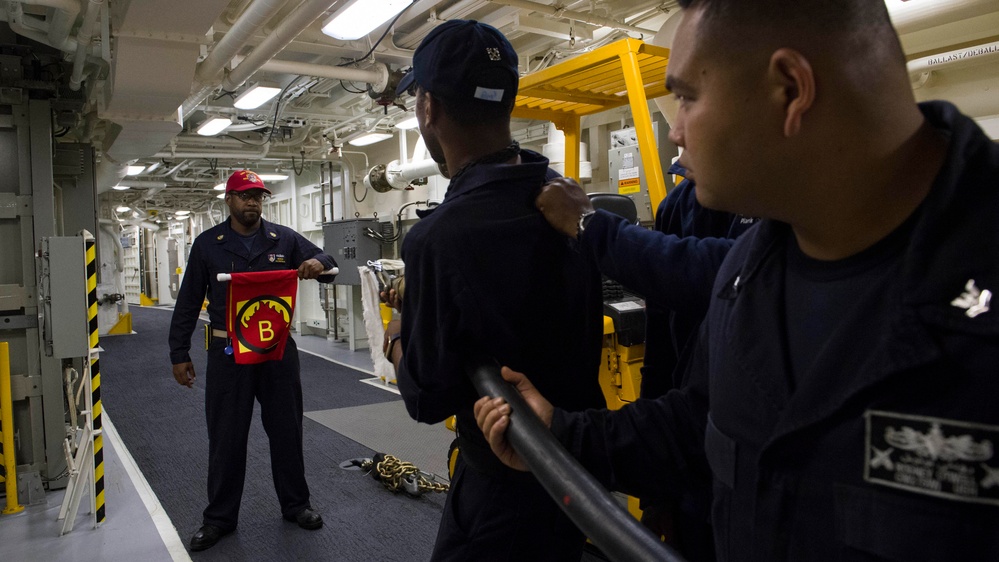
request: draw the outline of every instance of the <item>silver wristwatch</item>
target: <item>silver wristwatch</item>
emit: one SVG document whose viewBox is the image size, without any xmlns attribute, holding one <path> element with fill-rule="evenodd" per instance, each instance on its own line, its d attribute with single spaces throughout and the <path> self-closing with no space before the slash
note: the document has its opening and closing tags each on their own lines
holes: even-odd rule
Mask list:
<svg viewBox="0 0 999 562">
<path fill-rule="evenodd" d="M 581 237 L 588 223 L 590 218 L 597 212 L 591 209 L 591 210 L 581 213 L 577 226 L 577 240 Z"/>
</svg>

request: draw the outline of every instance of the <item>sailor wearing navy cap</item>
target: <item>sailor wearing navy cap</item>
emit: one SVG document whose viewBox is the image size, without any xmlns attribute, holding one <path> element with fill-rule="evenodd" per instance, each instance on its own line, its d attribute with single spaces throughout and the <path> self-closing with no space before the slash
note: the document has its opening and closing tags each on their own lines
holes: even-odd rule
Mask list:
<svg viewBox="0 0 999 562">
<path fill-rule="evenodd" d="M 416 97 L 415 111 L 428 151 L 452 179 L 443 202 L 413 227 L 404 240 L 402 256 L 406 264 L 406 292 L 402 304 L 401 338 L 386 348 L 398 370 L 399 388 L 412 418 L 434 424 L 456 414 L 460 452 L 431 560 L 579 561 L 585 539 L 532 475 L 508 469 L 492 454 L 471 413 L 476 394 L 464 369 L 465 358 L 483 356 L 542 375 L 539 383 L 559 406 L 572 411 L 604 406 L 597 378 L 602 328 L 600 282 L 598 272 L 544 221 L 533 201 L 542 184 L 558 175 L 548 169 L 548 160 L 536 153 L 521 149 L 510 134 L 510 118 L 519 83 L 518 58 L 510 43 L 496 28 L 474 21 L 448 21 L 429 33 L 415 52 L 412 71 L 401 81 L 398 92 L 409 92 Z"/>
</svg>

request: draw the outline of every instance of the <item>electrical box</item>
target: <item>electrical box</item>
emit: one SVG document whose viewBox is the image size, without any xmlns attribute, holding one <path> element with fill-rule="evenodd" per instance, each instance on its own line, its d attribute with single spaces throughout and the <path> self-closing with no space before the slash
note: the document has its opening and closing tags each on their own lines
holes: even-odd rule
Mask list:
<svg viewBox="0 0 999 562">
<path fill-rule="evenodd" d="M 656 209 L 652 208 L 645 175 L 645 168 L 638 143 L 638 136 L 635 128 L 627 128 L 610 132 L 610 148 L 608 152 L 609 190 L 629 197 L 634 201 L 641 222 L 647 224 L 653 223 Z M 668 163 L 671 159 L 662 154 L 663 149 L 676 151 L 666 137 L 667 127 L 653 121 L 653 135 L 657 142 L 657 147 L 664 163 Z"/>
<path fill-rule="evenodd" d="M 359 266 L 367 265 L 368 261 L 373 261 L 381 258 L 381 242 L 366 234 L 368 229 L 376 233 L 381 233 L 380 223 L 375 219 L 353 219 L 325 223 L 323 227 L 325 251 L 336 260 L 340 272 L 336 277 L 334 283 L 341 285 L 360 285 Z"/>
<path fill-rule="evenodd" d="M 83 237 L 50 237 L 45 240 L 47 244 L 48 276 L 50 307 L 50 317 L 46 319 L 46 325 L 50 328 L 54 355 L 59 358 L 85 357 L 89 355 L 89 337 L 87 272 L 85 244 Z"/>
</svg>

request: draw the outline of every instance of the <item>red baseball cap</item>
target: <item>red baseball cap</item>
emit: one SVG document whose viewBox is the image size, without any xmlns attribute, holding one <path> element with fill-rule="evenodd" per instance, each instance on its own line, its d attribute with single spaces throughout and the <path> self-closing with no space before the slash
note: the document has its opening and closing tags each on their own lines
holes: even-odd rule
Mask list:
<svg viewBox="0 0 999 562">
<path fill-rule="evenodd" d="M 258 174 L 250 170 L 238 170 L 229 177 L 226 183 L 225 193 L 246 191 L 256 189 L 262 190 L 270 195 L 271 192 L 264 184 Z"/>
</svg>

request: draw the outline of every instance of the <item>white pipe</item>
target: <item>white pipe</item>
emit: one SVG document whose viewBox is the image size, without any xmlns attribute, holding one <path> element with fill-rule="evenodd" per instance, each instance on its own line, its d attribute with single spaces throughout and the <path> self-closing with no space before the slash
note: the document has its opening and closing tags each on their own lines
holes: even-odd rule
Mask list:
<svg viewBox="0 0 999 562">
<path fill-rule="evenodd" d="M 535 11 L 549 15 L 559 19 L 566 19 L 584 22 L 591 24 L 650 36 L 655 35 L 656 31 L 631 25 L 611 19 L 575 11 L 567 10 L 557 5 L 547 5 L 527 0 L 489 0 L 491 3 Z"/>
<path fill-rule="evenodd" d="M 118 185 L 139 188 L 164 188 L 168 185 L 164 182 L 158 181 L 122 179 L 118 183 Z"/>
<path fill-rule="evenodd" d="M 278 24 L 270 35 L 232 70 L 223 80 L 223 87 L 230 91 L 235 90 L 259 70 L 261 66 L 280 52 L 304 30 L 327 11 L 334 4 L 336 0 L 305 0 L 294 9 L 287 17 Z"/>
<path fill-rule="evenodd" d="M 399 139 L 399 151 L 400 155 L 399 162 L 404 165 L 408 163 L 408 156 L 407 131 L 403 129 L 398 129 Z"/>
<path fill-rule="evenodd" d="M 114 258 L 115 256 L 115 270 L 119 272 L 123 272 L 125 267 L 123 254 L 124 252 L 119 236 L 112 228 L 112 221 L 105 219 L 100 219 L 100 229 L 104 231 L 112 240 L 115 247 Z"/>
<path fill-rule="evenodd" d="M 89 0 L 89 4 L 82 23 L 77 34 L 77 46 L 76 55 L 74 59 L 72 72 L 69 83 L 71 91 L 78 91 L 81 87 L 84 64 L 86 61 L 86 52 L 92 41 L 94 28 L 97 18 L 100 13 L 104 0 Z"/>
<path fill-rule="evenodd" d="M 183 102 L 180 108 L 180 117 L 182 121 L 218 86 L 218 74 L 236 53 L 246 44 L 247 40 L 251 37 L 286 4 L 288 0 L 255 0 L 251 6 L 244 12 L 212 50 L 203 62 L 198 64 L 195 80 L 196 91 Z"/>
<path fill-rule="evenodd" d="M 228 273 L 217 273 L 217 281 L 222 282 L 228 282 L 232 280 L 232 275 Z M 320 275 L 335 275 L 339 273 L 339 267 L 334 267 L 330 269 L 323 271 Z"/>
<path fill-rule="evenodd" d="M 177 151 L 173 149 L 169 151 L 159 152 L 153 155 L 154 158 L 190 158 L 194 159 L 205 158 L 236 159 L 236 160 L 253 159 L 262 159 L 266 157 L 269 151 L 269 143 L 265 143 L 259 152 L 216 152 L 208 150 L 201 150 L 197 152 L 186 153 Z"/>
<path fill-rule="evenodd" d="M 910 75 L 914 76 L 927 72 L 958 68 L 999 61 L 999 40 L 966 48 L 930 56 L 912 60 L 907 63 L 907 69 Z"/>
<path fill-rule="evenodd" d="M 375 70 L 371 70 L 348 67 L 331 66 L 298 62 L 278 60 L 269 60 L 261 65 L 259 70 L 270 72 L 286 73 L 307 76 L 376 84 L 383 81 L 387 75 L 387 69 L 384 64 L 379 63 L 374 66 Z"/>
<path fill-rule="evenodd" d="M 393 161 L 384 166 L 378 165 L 370 169 L 364 179 L 364 185 L 369 188 L 382 193 L 390 191 L 390 189 L 405 190 L 412 180 L 441 174 L 438 162 L 431 159 L 427 160 L 416 161 L 406 164 L 401 164 L 397 161 Z"/>
<path fill-rule="evenodd" d="M 440 171 L 439 164 L 431 158 L 427 160 L 417 161 L 406 164 L 401 164 L 397 162 L 390 163 L 386 169 L 385 176 L 388 182 L 396 189 L 405 189 L 412 180 L 431 176 L 440 175 Z"/>
<path fill-rule="evenodd" d="M 912 0 L 904 2 L 900 0 L 885 0 L 894 27 L 899 35 L 916 32 L 922 30 L 984 15 L 996 11 L 996 0 Z"/>
<path fill-rule="evenodd" d="M 205 60 L 198 64 L 196 72 L 196 79 L 204 84 L 216 79 L 218 74 L 230 60 L 245 45 L 247 41 L 269 21 L 289 0 L 254 0 L 253 4 L 245 11 L 213 48 Z"/>
</svg>

